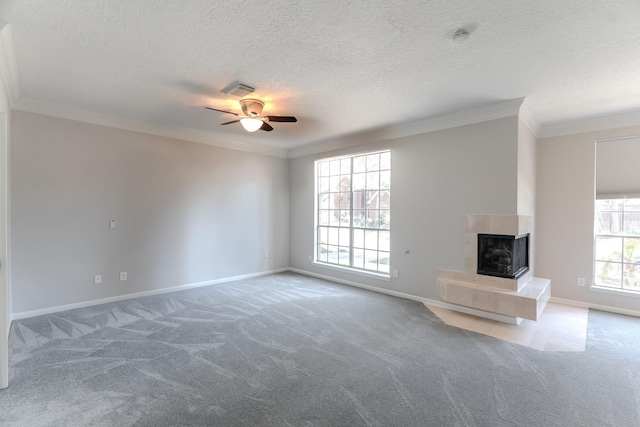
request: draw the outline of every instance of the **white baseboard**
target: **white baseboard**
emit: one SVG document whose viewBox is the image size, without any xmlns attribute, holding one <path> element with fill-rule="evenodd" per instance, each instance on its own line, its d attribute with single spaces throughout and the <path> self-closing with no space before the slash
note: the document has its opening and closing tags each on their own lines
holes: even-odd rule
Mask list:
<svg viewBox="0 0 640 427">
<path fill-rule="evenodd" d="M 13 314 L 12 320 L 17 320 L 74 309 L 87 307 L 102 304 L 116 302 L 140 297 L 157 295 L 177 291 L 206 286 L 235 281 L 288 271 L 290 269 L 285 267 L 273 270 L 247 274 L 223 278 L 188 284 L 172 287 L 134 293 L 99 299 L 64 305 L 51 307 L 37 310 L 22 312 Z"/>
<path fill-rule="evenodd" d="M 389 295 L 411 300 L 422 302 L 427 302 L 432 303 L 429 299 L 401 292 L 386 289 L 373 286 L 367 285 L 361 283 L 316 273 L 310 271 L 289 267 L 289 271 L 330 281 L 373 291 Z"/>
<path fill-rule="evenodd" d="M 590 303 L 586 302 L 573 300 L 554 297 L 551 297 L 549 302 L 567 305 L 584 308 L 592 309 L 614 313 L 627 315 L 636 317 L 640 317 L 640 311 L 621 308 L 616 307 L 597 304 Z"/>
</svg>

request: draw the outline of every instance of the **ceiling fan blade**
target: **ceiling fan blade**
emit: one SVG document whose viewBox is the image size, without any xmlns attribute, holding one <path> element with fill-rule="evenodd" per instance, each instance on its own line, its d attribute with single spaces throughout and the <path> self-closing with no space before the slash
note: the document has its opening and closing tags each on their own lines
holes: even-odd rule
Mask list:
<svg viewBox="0 0 640 427">
<path fill-rule="evenodd" d="M 226 123 L 221 123 L 221 125 L 226 125 L 239 122 L 241 120 L 232 120 L 234 121 L 224 122 Z"/>
<path fill-rule="evenodd" d="M 240 116 L 239 114 L 232 112 L 227 111 L 214 108 L 205 106 L 205 108 L 211 110 L 224 113 L 231 114 L 236 116 Z"/>
<path fill-rule="evenodd" d="M 269 121 L 278 122 L 297 122 L 297 121 L 296 117 L 290 116 L 266 116 L 266 117 Z"/>
<path fill-rule="evenodd" d="M 272 131 L 273 129 L 273 127 L 268 124 L 269 123 L 263 122 L 262 126 L 258 129 L 265 131 Z"/>
</svg>

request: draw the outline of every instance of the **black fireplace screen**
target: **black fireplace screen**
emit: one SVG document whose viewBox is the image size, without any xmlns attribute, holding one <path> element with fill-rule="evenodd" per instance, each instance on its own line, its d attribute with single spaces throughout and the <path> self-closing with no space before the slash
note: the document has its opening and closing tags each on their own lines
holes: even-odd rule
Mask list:
<svg viewBox="0 0 640 427">
<path fill-rule="evenodd" d="M 515 236 L 500 235 L 478 234 L 478 274 L 510 278 L 518 278 L 528 271 L 529 267 L 529 235 Z"/>
</svg>

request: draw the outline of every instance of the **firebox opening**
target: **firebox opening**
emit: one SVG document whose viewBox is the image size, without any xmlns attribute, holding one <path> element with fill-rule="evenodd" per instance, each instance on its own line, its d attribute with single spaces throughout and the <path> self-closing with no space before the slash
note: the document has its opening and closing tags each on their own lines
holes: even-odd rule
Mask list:
<svg viewBox="0 0 640 427">
<path fill-rule="evenodd" d="M 513 236 L 501 235 L 478 234 L 478 265 L 477 272 L 478 274 L 517 279 L 529 270 L 529 235 Z"/>
</svg>

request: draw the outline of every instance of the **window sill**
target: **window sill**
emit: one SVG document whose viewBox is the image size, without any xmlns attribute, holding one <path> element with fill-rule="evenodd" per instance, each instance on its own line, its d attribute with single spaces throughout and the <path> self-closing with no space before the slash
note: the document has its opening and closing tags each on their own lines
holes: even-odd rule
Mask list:
<svg viewBox="0 0 640 427">
<path fill-rule="evenodd" d="M 640 298 L 640 292 L 621 289 L 603 287 L 595 285 L 591 285 L 588 290 L 592 291 L 616 295 L 635 298 Z"/>
<path fill-rule="evenodd" d="M 365 271 L 337 265 L 315 261 L 311 263 L 314 264 L 313 265 L 328 269 L 351 274 L 367 277 L 389 282 L 392 280 L 389 274 L 377 273 Z"/>
</svg>

